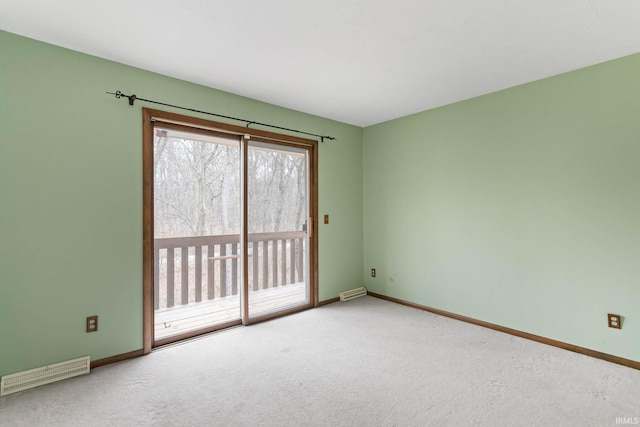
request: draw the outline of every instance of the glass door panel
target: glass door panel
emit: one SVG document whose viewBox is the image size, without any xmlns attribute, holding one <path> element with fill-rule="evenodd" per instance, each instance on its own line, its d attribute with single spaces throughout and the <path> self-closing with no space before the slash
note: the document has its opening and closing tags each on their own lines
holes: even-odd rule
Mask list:
<svg viewBox="0 0 640 427">
<path fill-rule="evenodd" d="M 248 147 L 247 171 L 248 203 L 248 314 L 250 319 L 305 305 L 310 304 L 309 253 L 308 219 L 310 215 L 309 192 L 309 172 L 308 151 L 304 149 L 250 140 Z"/>
<path fill-rule="evenodd" d="M 214 330 L 218 326 L 241 321 L 240 294 L 242 289 L 240 271 L 240 138 L 234 136 L 205 131 L 198 133 L 167 124 L 167 127 L 155 126 L 153 150 L 154 186 L 154 342 L 200 331 Z"/>
</svg>

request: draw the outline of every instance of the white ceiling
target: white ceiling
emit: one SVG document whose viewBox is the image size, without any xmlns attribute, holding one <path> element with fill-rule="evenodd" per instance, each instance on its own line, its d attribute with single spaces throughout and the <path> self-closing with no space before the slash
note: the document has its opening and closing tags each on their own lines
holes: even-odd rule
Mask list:
<svg viewBox="0 0 640 427">
<path fill-rule="evenodd" d="M 75 0 L 0 0 L 0 29 L 174 77 L 305 112 L 361 126 L 365 126 L 510 87 L 623 56 L 640 52 L 640 1 L 636 0 L 229 0 L 115 0 L 101 1 Z M 138 94 L 163 101 L 162 94 Z"/>
</svg>

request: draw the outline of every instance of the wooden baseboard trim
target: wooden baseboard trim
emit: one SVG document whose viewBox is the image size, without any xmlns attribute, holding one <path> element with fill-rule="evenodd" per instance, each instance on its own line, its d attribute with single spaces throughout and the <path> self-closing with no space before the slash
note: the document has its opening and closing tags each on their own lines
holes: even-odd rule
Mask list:
<svg viewBox="0 0 640 427">
<path fill-rule="evenodd" d="M 335 302 L 339 302 L 340 300 L 340 298 L 338 297 L 334 297 L 336 298 L 333 298 L 321 301 L 317 304 L 317 308 L 318 307 L 330 304 Z"/>
<path fill-rule="evenodd" d="M 92 369 L 96 368 L 115 363 L 126 360 L 142 356 L 144 355 L 143 349 L 139 349 L 134 351 L 105 358 L 92 361 L 91 360 L 90 367 Z"/>
<path fill-rule="evenodd" d="M 640 362 L 608 354 L 571 344 L 536 335 L 491 323 L 422 305 L 388 296 L 368 291 L 368 295 L 381 299 L 396 303 L 421 310 L 490 329 L 537 342 L 596 358 L 635 369 L 640 370 Z"/>
</svg>

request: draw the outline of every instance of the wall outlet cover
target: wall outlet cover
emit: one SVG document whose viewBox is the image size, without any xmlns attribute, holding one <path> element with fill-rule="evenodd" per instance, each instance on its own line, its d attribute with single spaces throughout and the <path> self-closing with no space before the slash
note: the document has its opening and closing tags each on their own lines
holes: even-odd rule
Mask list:
<svg viewBox="0 0 640 427">
<path fill-rule="evenodd" d="M 608 326 L 611 328 L 621 329 L 621 316 L 617 314 L 612 314 L 610 313 L 606 316 L 608 316 Z"/>
<path fill-rule="evenodd" d="M 86 318 L 86 332 L 96 332 L 98 329 L 98 316 L 91 316 Z"/>
</svg>

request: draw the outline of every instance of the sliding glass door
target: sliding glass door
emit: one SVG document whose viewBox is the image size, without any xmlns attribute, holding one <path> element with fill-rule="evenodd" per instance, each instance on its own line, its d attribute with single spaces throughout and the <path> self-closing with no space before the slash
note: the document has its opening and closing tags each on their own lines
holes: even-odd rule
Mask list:
<svg viewBox="0 0 640 427">
<path fill-rule="evenodd" d="M 238 323 L 241 318 L 239 275 L 240 241 L 240 138 L 216 132 L 185 128 L 169 124 L 155 126 L 154 140 L 154 336 L 156 341 L 163 341 L 174 336 Z"/>
<path fill-rule="evenodd" d="M 315 288 L 315 243 L 313 232 L 316 201 L 314 160 L 317 155 L 317 142 L 262 132 L 258 136 L 240 132 L 242 128 L 145 109 L 144 168 L 145 349 L 226 327 L 254 322 L 313 306 L 317 300 Z"/>
<path fill-rule="evenodd" d="M 309 201 L 308 182 L 308 150 L 290 146 L 256 141 L 252 139 L 248 145 L 248 166 L 247 170 L 248 190 L 248 263 L 250 274 L 248 278 L 248 304 L 249 318 L 259 317 L 309 303 L 310 299 L 309 265 L 308 258 Z"/>
</svg>

